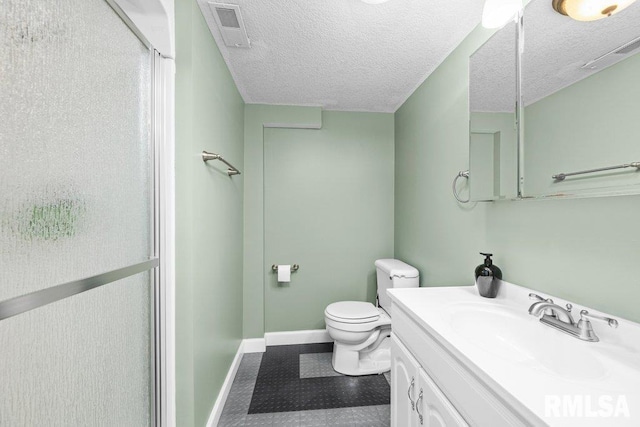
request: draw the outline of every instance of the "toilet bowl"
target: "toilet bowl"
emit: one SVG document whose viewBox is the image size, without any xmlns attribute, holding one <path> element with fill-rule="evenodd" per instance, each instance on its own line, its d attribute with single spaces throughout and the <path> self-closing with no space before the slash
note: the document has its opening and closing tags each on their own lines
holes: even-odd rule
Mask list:
<svg viewBox="0 0 640 427">
<path fill-rule="evenodd" d="M 330 304 L 325 310 L 325 320 L 327 332 L 334 341 L 334 349 L 332 359 L 332 364 L 335 371 L 347 375 L 353 376 L 378 374 L 389 370 L 391 361 L 389 340 L 391 332 L 390 299 L 386 294 L 386 289 L 393 287 L 417 287 L 419 279 L 418 270 L 398 260 L 392 259 L 376 260 L 378 297 L 379 307 L 375 307 L 372 303 L 357 301 L 343 301 Z"/>
<path fill-rule="evenodd" d="M 376 374 L 388 371 L 390 367 L 389 343 L 382 344 L 384 340 L 388 340 L 391 332 L 391 320 L 389 316 L 382 308 L 378 308 L 369 302 L 347 301 L 330 304 L 325 311 L 325 319 L 327 331 L 334 342 L 334 349 L 332 359 L 333 369 L 342 374 L 355 376 L 360 375 Z"/>
</svg>

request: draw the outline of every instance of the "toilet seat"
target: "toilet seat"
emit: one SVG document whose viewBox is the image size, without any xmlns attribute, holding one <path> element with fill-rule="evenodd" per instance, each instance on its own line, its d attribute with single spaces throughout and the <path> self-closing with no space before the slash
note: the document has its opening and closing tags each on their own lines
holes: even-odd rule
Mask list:
<svg viewBox="0 0 640 427">
<path fill-rule="evenodd" d="M 371 303 L 348 301 L 331 304 L 325 310 L 325 318 L 326 328 L 330 336 L 334 341 L 332 364 L 334 370 L 345 375 L 363 375 L 378 374 L 389 370 L 391 362 L 389 346 L 389 338 L 391 331 L 391 317 L 381 308 L 377 308 Z"/>
<path fill-rule="evenodd" d="M 383 328 L 391 326 L 391 318 L 382 308 L 378 308 L 372 304 L 367 302 L 353 301 L 343 301 L 331 304 L 324 310 L 324 321 L 328 328 L 336 329 L 341 331 L 358 333 L 372 331 L 377 328 Z"/>
<path fill-rule="evenodd" d="M 329 305 L 325 310 L 325 316 L 328 318 L 337 322 L 355 324 L 375 322 L 380 318 L 381 314 L 379 310 L 372 304 L 367 302 L 353 301 L 341 301 Z"/>
</svg>

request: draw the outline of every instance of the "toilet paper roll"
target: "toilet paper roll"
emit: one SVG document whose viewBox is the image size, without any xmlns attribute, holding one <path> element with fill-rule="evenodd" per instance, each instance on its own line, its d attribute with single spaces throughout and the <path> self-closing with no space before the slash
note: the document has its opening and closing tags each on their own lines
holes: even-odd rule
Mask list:
<svg viewBox="0 0 640 427">
<path fill-rule="evenodd" d="M 278 282 L 281 283 L 288 283 L 290 282 L 291 272 L 291 265 L 278 265 L 277 276 L 278 274 Z"/>
</svg>

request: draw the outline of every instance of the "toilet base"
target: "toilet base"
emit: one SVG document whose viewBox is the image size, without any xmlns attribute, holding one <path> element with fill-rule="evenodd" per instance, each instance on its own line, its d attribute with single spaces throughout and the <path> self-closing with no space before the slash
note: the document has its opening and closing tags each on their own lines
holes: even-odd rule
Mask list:
<svg viewBox="0 0 640 427">
<path fill-rule="evenodd" d="M 335 371 L 345 375 L 356 376 L 378 374 L 389 371 L 391 366 L 390 345 L 390 340 L 389 336 L 385 336 L 379 343 L 375 343 L 370 350 L 365 349 L 361 350 L 352 350 L 354 346 L 344 345 L 334 341 L 334 349 L 332 359 L 332 364 Z"/>
</svg>

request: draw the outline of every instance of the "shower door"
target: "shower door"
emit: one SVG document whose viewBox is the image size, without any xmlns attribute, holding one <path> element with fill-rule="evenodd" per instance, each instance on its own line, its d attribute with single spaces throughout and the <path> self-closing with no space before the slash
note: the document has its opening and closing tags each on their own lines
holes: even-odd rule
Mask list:
<svg viewBox="0 0 640 427">
<path fill-rule="evenodd" d="M 154 307 L 156 281 L 154 157 L 152 126 L 153 53 L 135 34 L 106 0 L 0 0 L 0 426 L 141 426 L 155 424 Z"/>
</svg>

